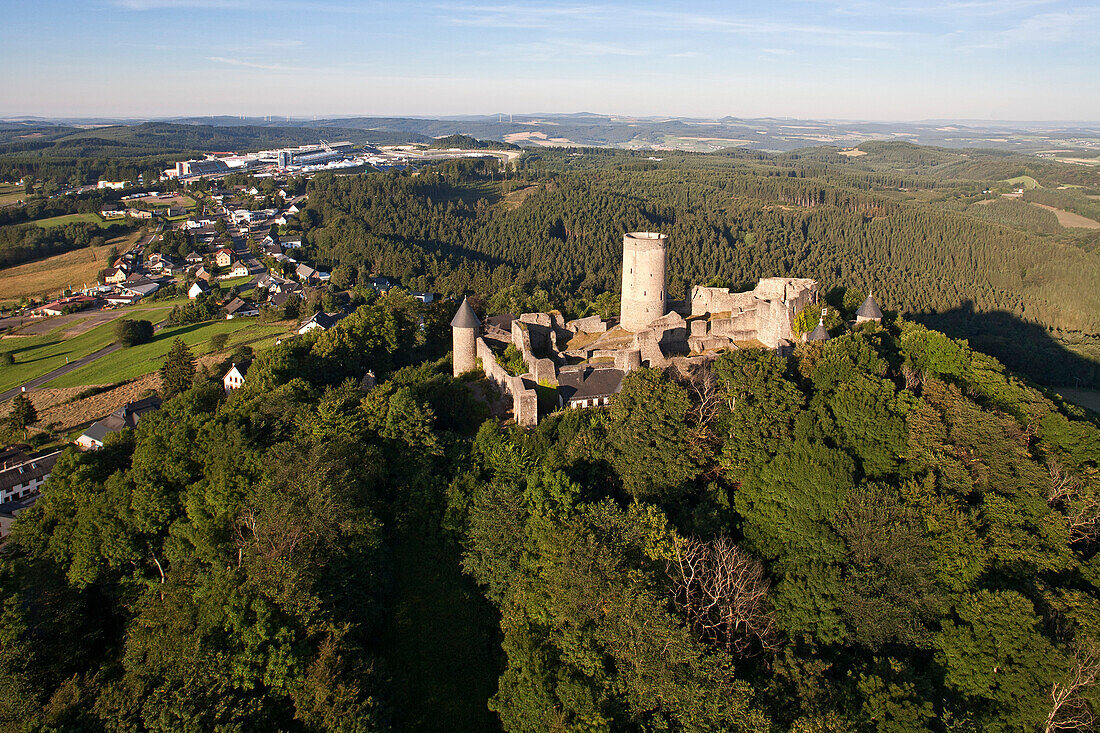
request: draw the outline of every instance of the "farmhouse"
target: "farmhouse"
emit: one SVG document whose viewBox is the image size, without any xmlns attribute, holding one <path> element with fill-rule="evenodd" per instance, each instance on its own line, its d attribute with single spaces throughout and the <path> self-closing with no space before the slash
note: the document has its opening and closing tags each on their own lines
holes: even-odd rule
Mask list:
<svg viewBox="0 0 1100 733">
<path fill-rule="evenodd" d="M 41 486 L 48 477 L 61 452 L 57 451 L 38 458 L 29 458 L 22 450 L 27 446 L 9 446 L 0 452 L 0 504 L 25 498 L 38 493 Z"/>
</svg>

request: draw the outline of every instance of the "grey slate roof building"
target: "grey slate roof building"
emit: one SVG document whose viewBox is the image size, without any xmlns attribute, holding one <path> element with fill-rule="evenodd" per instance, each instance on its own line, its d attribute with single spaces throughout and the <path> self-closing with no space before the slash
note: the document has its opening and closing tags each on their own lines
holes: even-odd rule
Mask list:
<svg viewBox="0 0 1100 733">
<path fill-rule="evenodd" d="M 258 315 L 258 309 L 254 304 L 249 301 L 236 297 L 225 306 L 227 319 L 238 317 Z"/>
<path fill-rule="evenodd" d="M 625 372 L 619 369 L 585 367 L 581 369 L 561 370 L 559 377 L 559 397 L 563 406 L 582 407 L 606 405 L 610 401 L 610 397 L 620 391 Z"/>
<path fill-rule="evenodd" d="M 475 329 L 480 327 L 481 323 L 465 297 L 457 312 L 450 324 L 452 328 L 466 328 Z"/>
<path fill-rule="evenodd" d="M 881 321 L 883 315 L 877 303 L 873 297 L 873 293 L 869 292 L 868 296 L 864 302 L 856 312 L 856 322 L 858 323 L 870 320 Z"/>
<path fill-rule="evenodd" d="M 29 458 L 19 450 L 17 455 L 13 455 L 6 459 L 3 468 L 0 472 L 0 503 L 21 499 L 38 492 L 41 485 L 49 475 L 61 452 L 60 450 L 38 458 Z"/>
</svg>

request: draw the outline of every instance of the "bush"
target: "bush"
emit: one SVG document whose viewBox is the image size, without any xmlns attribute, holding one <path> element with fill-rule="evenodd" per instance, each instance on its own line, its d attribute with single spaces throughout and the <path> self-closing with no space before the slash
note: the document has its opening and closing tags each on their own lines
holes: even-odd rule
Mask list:
<svg viewBox="0 0 1100 733">
<path fill-rule="evenodd" d="M 228 342 L 229 335 L 226 333 L 216 333 L 210 339 L 210 343 L 211 351 L 220 351 L 225 348 Z"/>
<path fill-rule="evenodd" d="M 151 340 L 154 332 L 153 324 L 147 320 L 120 319 L 116 324 L 115 329 L 116 341 L 123 346 L 128 347 L 145 343 Z"/>
</svg>

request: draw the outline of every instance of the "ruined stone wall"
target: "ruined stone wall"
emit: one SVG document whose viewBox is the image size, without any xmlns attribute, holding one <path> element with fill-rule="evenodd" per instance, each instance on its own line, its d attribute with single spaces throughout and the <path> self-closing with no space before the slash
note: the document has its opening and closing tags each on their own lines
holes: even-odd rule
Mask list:
<svg viewBox="0 0 1100 733">
<path fill-rule="evenodd" d="M 667 360 L 659 345 L 654 331 L 647 329 L 634 334 L 634 349 L 640 352 L 640 359 L 648 363 L 648 366 L 652 368 L 662 368 L 667 365 Z"/>
<path fill-rule="evenodd" d="M 691 295 L 691 316 L 729 312 L 735 314 L 753 309 L 755 305 L 755 291 L 735 293 L 726 288 L 694 286 Z"/>
<path fill-rule="evenodd" d="M 597 315 L 593 315 L 587 317 L 570 321 L 565 324 L 565 329 L 574 333 L 588 333 L 592 334 L 599 333 L 605 333 L 607 330 L 607 324 Z"/>
<path fill-rule="evenodd" d="M 757 339 L 770 348 L 776 348 L 782 339 L 788 340 L 793 338 L 791 323 L 794 313 L 789 303 L 776 300 L 760 301 L 757 310 Z"/>
<path fill-rule="evenodd" d="M 487 379 L 503 393 L 511 396 L 513 400 L 513 415 L 517 424 L 527 428 L 536 425 L 538 421 L 537 392 L 532 388 L 528 387 L 523 378 L 510 375 L 498 362 L 495 355 L 483 338 L 476 338 L 476 356 L 481 359 L 483 371 Z"/>
<path fill-rule="evenodd" d="M 616 351 L 614 355 L 614 359 L 615 367 L 626 373 L 641 367 L 641 352 L 635 349 L 625 349 Z"/>
</svg>

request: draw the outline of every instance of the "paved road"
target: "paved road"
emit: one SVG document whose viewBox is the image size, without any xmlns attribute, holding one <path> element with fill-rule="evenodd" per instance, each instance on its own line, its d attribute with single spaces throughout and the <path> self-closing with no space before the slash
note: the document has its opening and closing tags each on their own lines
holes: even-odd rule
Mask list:
<svg viewBox="0 0 1100 733">
<path fill-rule="evenodd" d="M 22 387 L 30 389 L 40 386 L 56 378 L 94 361 L 121 348 L 120 344 L 115 343 L 107 346 L 82 358 L 70 362 L 48 373 L 29 380 L 19 387 L 12 388 L 0 394 L 0 402 L 6 401 L 20 392 Z"/>
</svg>

